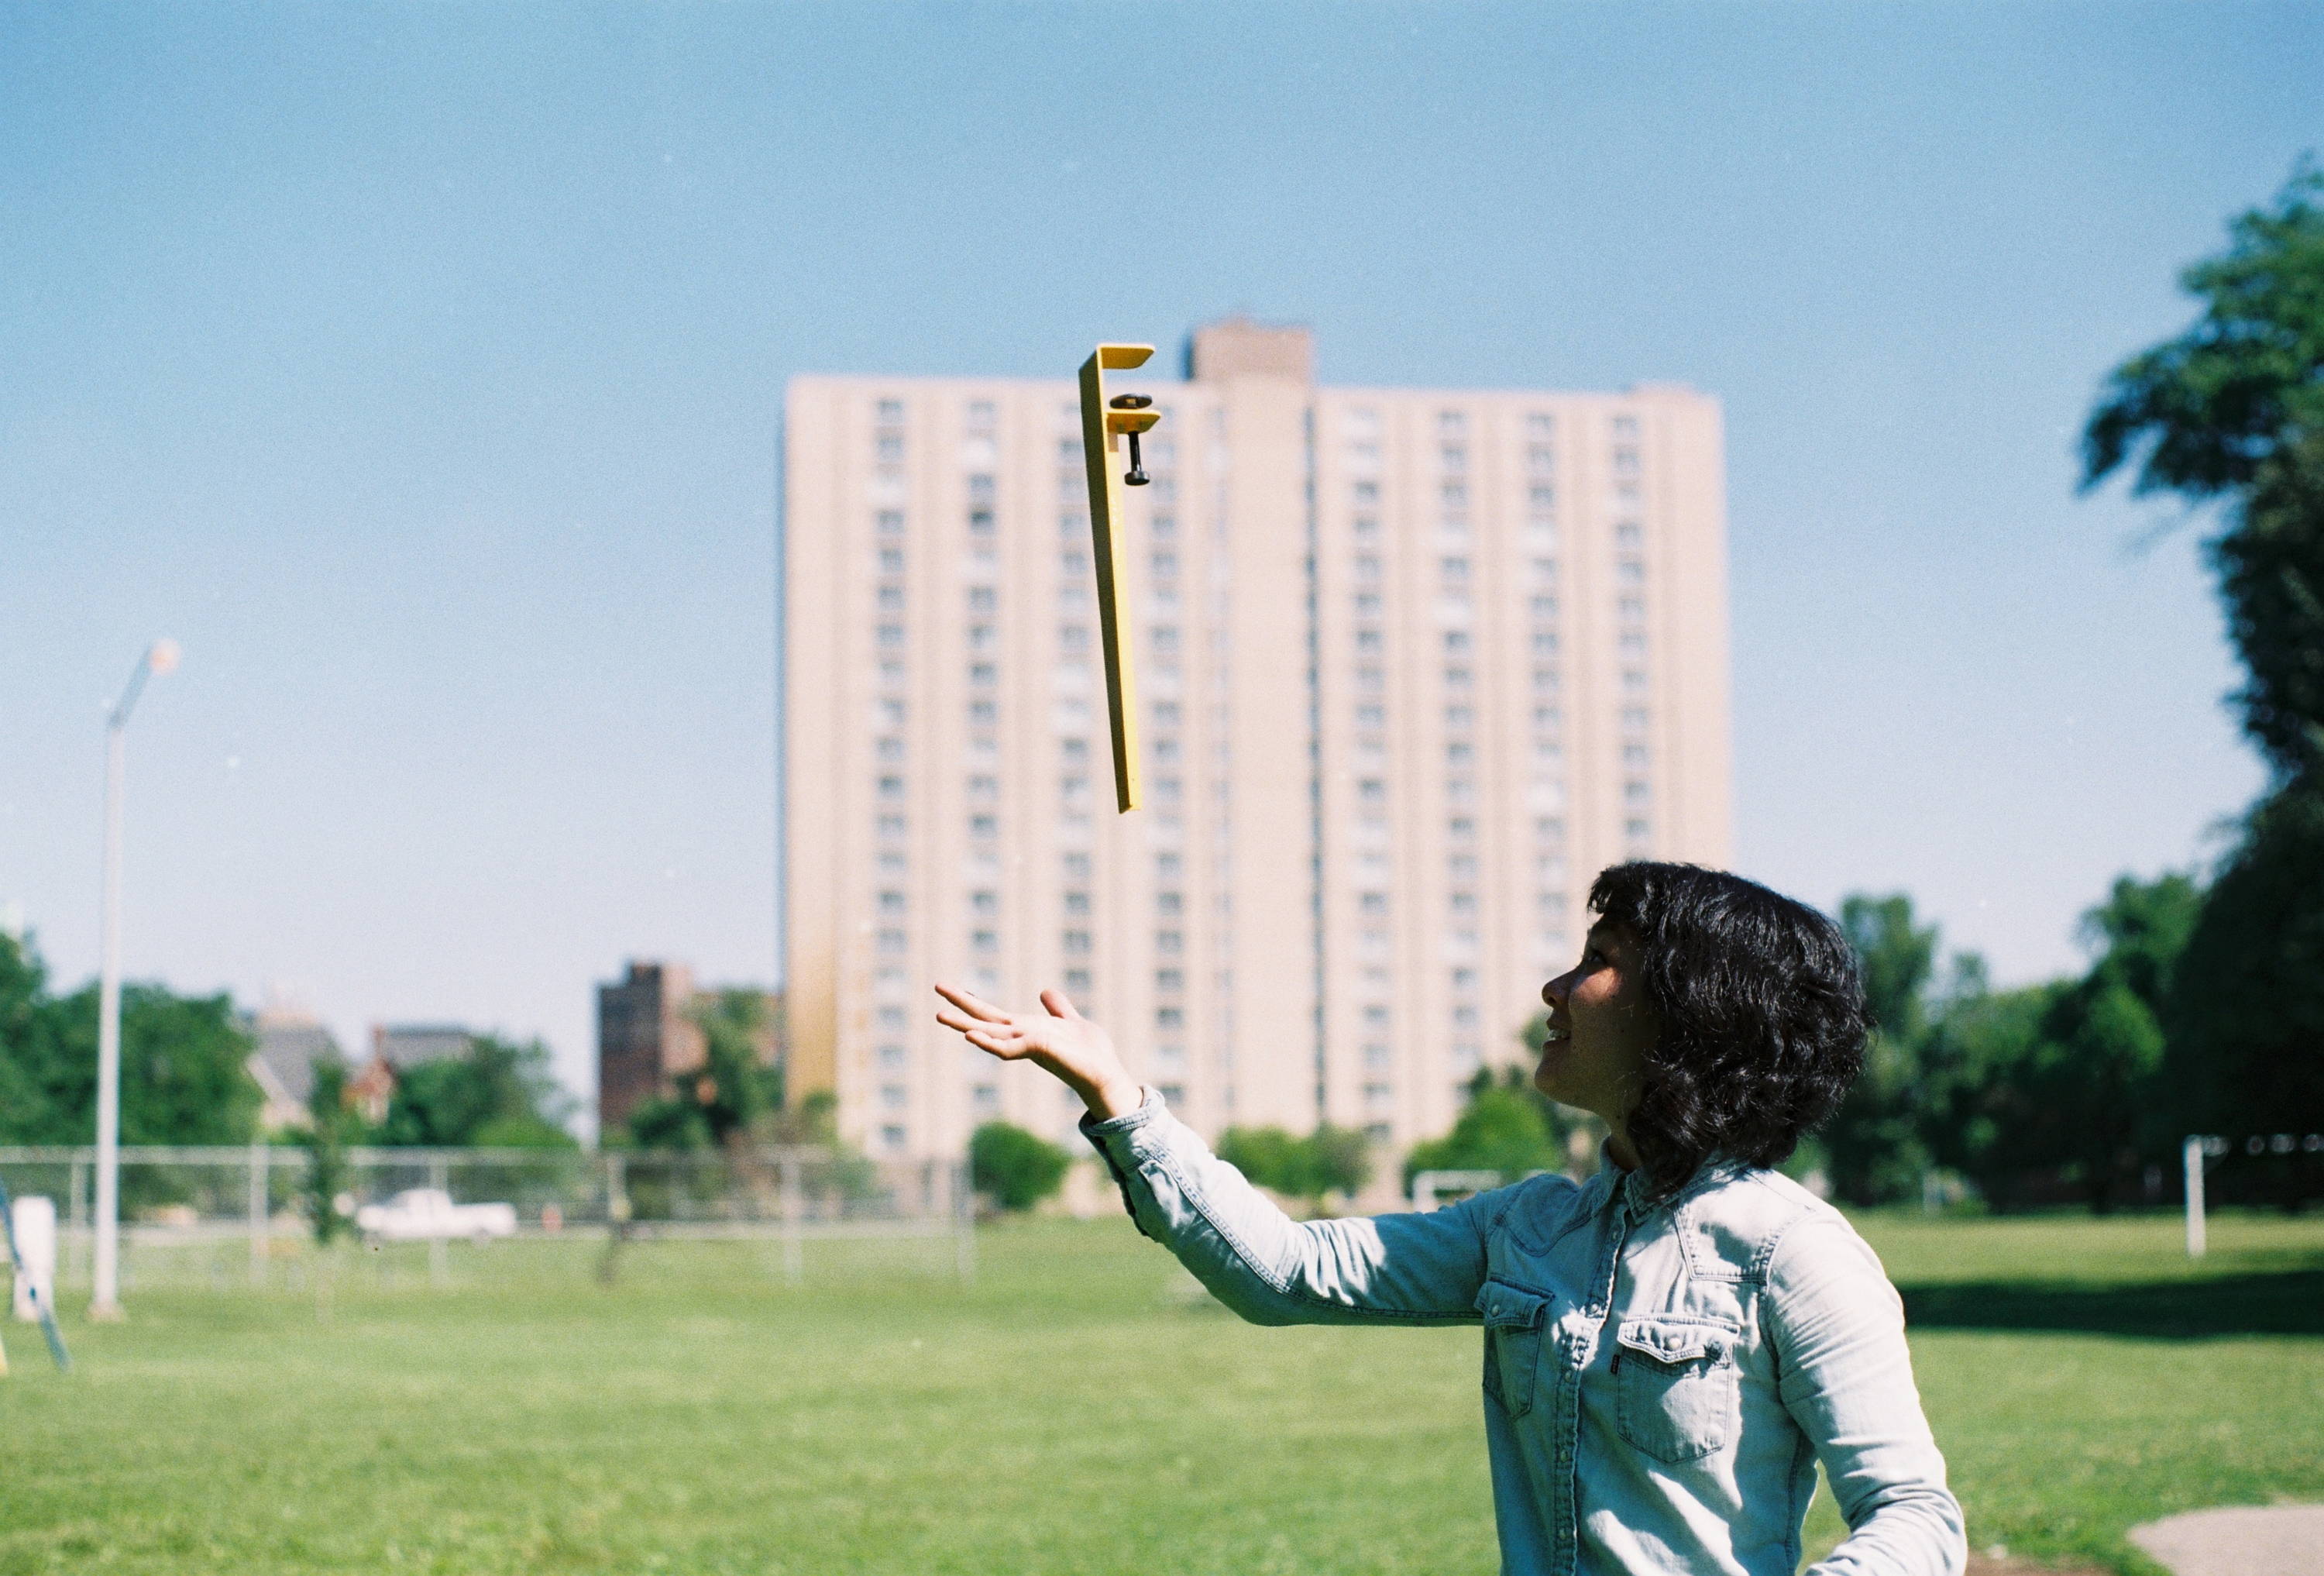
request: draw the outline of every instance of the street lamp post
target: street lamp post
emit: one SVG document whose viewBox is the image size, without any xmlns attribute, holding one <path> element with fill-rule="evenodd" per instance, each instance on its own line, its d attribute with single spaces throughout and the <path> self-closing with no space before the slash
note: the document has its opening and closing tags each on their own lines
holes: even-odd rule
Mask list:
<svg viewBox="0 0 2324 1576">
<path fill-rule="evenodd" d="M 94 1267 L 90 1318 L 117 1321 L 122 1315 L 118 1299 L 118 1162 L 120 1076 L 120 919 L 125 726 L 148 677 L 172 670 L 180 657 L 175 641 L 159 640 L 143 654 L 106 724 L 106 770 L 104 842 Z"/>
</svg>

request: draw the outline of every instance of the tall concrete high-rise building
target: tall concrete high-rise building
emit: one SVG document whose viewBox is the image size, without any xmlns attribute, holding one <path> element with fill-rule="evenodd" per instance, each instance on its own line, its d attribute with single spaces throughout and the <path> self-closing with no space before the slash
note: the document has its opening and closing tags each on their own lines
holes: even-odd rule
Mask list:
<svg viewBox="0 0 2324 1576">
<path fill-rule="evenodd" d="M 843 1131 L 879 1153 L 949 1154 L 993 1116 L 1062 1136 L 1079 1108 L 1049 1079 L 989 1062 L 934 1025 L 931 980 L 954 980 L 1014 1005 L 1056 983 L 1110 1028 L 1135 1069 L 1198 1129 L 1334 1122 L 1397 1146 L 1445 1129 L 1477 1068 L 1511 1059 L 1543 981 L 1572 962 L 1594 871 L 1631 855 L 1726 862 L 1729 845 L 1729 739 L 1721 419 L 1717 401 L 1681 386 L 1642 384 L 1620 393 L 1315 387 L 1307 333 L 1233 320 L 1193 334 L 1184 381 L 1114 373 L 1162 410 L 1126 521 L 1148 807 L 1114 814 L 1075 384 L 1072 381 L 803 376 L 789 385 L 785 434 L 787 938 L 794 1075 L 837 1090 Z"/>
</svg>

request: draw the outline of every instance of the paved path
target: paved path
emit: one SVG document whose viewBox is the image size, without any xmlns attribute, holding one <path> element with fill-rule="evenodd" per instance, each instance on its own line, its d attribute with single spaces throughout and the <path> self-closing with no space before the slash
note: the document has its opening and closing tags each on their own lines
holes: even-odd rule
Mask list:
<svg viewBox="0 0 2324 1576">
<path fill-rule="evenodd" d="M 2324 1505 L 2284 1505 L 2225 1507 L 2183 1514 L 2133 1528 L 2128 1535 L 2133 1543 L 2180 1576 L 2318 1576 L 2324 1571 Z"/>
</svg>

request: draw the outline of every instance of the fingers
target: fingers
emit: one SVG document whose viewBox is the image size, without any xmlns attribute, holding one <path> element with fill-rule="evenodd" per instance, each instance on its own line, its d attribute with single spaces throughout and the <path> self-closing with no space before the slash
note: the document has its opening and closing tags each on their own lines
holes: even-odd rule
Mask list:
<svg viewBox="0 0 2324 1576">
<path fill-rule="evenodd" d="M 1070 1020 L 1080 1020 L 1082 1016 L 1071 1001 L 1061 991 L 1050 987 L 1040 993 L 1039 1000 L 1051 1016 Z"/>
<path fill-rule="evenodd" d="M 1010 1021 L 1010 1014 L 968 991 L 938 982 L 933 987 L 938 994 L 972 1017 L 989 1023 L 1005 1023 Z"/>
<path fill-rule="evenodd" d="M 966 1032 L 964 1037 L 967 1043 L 1000 1059 L 1008 1060 L 1019 1059 L 1029 1054 L 1029 1044 L 1023 1036 L 1006 1032 L 997 1033 L 980 1029 Z"/>
</svg>

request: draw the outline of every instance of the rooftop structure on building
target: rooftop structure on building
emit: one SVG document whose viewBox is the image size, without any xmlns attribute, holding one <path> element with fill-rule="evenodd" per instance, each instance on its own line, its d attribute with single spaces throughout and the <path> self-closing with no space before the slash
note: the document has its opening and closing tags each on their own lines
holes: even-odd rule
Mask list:
<svg viewBox="0 0 2324 1576">
<path fill-rule="evenodd" d="M 254 1044 L 244 1065 L 264 1096 L 260 1120 L 263 1129 L 271 1130 L 305 1126 L 310 1121 L 309 1100 L 314 1082 L 314 1064 L 318 1061 L 345 1062 L 344 1054 L 331 1032 L 317 1018 L 296 1007 L 271 1004 L 247 1018 L 244 1026 Z"/>
</svg>

